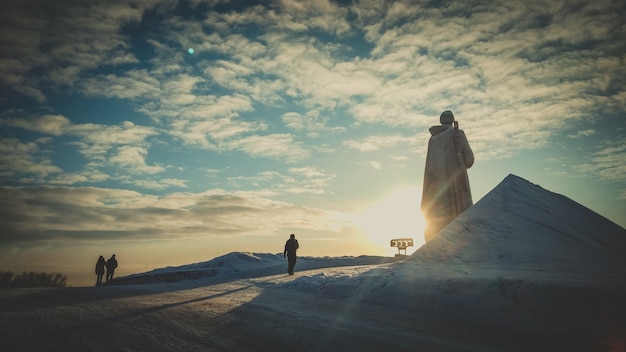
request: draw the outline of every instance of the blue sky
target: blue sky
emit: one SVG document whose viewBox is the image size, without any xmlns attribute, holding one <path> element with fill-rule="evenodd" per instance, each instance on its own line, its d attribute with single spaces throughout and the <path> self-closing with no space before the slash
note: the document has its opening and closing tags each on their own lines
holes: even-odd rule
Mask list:
<svg viewBox="0 0 626 352">
<path fill-rule="evenodd" d="M 412 237 L 421 244 L 423 223 L 418 209 L 429 128 L 443 110 L 452 109 L 477 158 L 469 174 L 475 202 L 511 173 L 575 200 L 624 227 L 626 223 L 626 80 L 624 60 L 626 45 L 625 5 L 620 2 L 524 1 L 276 1 L 167 1 L 3 1 L 0 5 L 0 112 L 1 268 L 16 270 L 28 266 L 40 268 L 91 267 L 97 256 L 115 252 L 127 262 L 126 270 L 204 260 L 235 250 L 279 252 L 291 231 L 301 238 L 303 255 L 394 254 L 387 244 L 393 237 Z"/>
</svg>

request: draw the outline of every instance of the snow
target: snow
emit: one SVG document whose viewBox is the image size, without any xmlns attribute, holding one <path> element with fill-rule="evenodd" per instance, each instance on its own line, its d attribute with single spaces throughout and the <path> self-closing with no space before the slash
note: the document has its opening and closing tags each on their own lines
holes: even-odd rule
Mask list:
<svg viewBox="0 0 626 352">
<path fill-rule="evenodd" d="M 239 252 L 235 252 L 218 257 L 206 262 L 197 263 L 175 267 L 156 269 L 146 273 L 130 275 L 116 279 L 116 284 L 139 284 L 165 282 L 174 282 L 187 279 L 205 278 L 209 277 L 222 280 L 226 279 L 245 278 L 274 275 L 286 272 L 285 260 L 282 254 Z M 376 256 L 314 257 L 303 256 L 298 258 L 298 267 L 300 271 L 320 268 L 376 264 L 394 262 L 394 258 Z"/>
<path fill-rule="evenodd" d="M 117 285 L 89 288 L 7 290 L 0 292 L 0 350 L 87 350 L 240 351 L 245 350 L 360 351 L 414 350 L 437 351 L 626 351 L 626 230 L 571 200 L 511 174 L 488 194 L 440 232 L 438 236 L 404 260 L 372 256 L 350 257 L 299 257 L 294 277 L 286 275 L 286 261 L 281 254 L 241 252 L 231 253 L 205 262 L 153 270 L 116 279 Z"/>
</svg>

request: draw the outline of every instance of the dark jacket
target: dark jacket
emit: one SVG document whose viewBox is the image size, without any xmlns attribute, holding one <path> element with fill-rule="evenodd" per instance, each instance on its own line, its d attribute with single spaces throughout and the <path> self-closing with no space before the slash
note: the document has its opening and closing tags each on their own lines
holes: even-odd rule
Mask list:
<svg viewBox="0 0 626 352">
<path fill-rule="evenodd" d="M 113 271 L 117 268 L 118 264 L 117 260 L 113 257 L 112 257 L 106 261 L 106 267 L 108 271 Z"/>
<path fill-rule="evenodd" d="M 290 238 L 285 244 L 284 255 L 286 254 L 291 257 L 296 255 L 296 252 L 299 247 L 298 241 L 294 238 Z"/>
<path fill-rule="evenodd" d="M 104 257 L 100 256 L 96 264 L 95 269 L 95 273 L 98 275 L 103 275 L 105 270 L 105 267 L 106 263 Z"/>
</svg>

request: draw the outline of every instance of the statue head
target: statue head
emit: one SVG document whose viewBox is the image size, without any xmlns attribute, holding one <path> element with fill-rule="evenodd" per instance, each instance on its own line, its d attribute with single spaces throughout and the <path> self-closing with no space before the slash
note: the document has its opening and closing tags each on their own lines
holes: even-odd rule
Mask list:
<svg viewBox="0 0 626 352">
<path fill-rule="evenodd" d="M 449 110 L 445 110 L 440 116 L 440 123 L 443 125 L 448 124 L 452 124 L 454 121 L 454 117 L 453 113 Z"/>
</svg>

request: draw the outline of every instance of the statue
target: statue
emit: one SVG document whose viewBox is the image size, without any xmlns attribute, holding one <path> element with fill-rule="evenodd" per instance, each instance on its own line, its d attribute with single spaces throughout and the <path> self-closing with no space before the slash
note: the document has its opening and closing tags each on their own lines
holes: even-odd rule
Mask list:
<svg viewBox="0 0 626 352">
<path fill-rule="evenodd" d="M 467 171 L 474 163 L 474 156 L 463 130 L 459 129 L 451 111 L 447 110 L 440 115 L 440 125 L 433 126 L 429 129 L 431 136 L 429 140 L 425 168 L 421 209 L 427 223 L 424 233 L 426 243 L 432 239 L 445 226 L 473 204 Z"/>
</svg>

